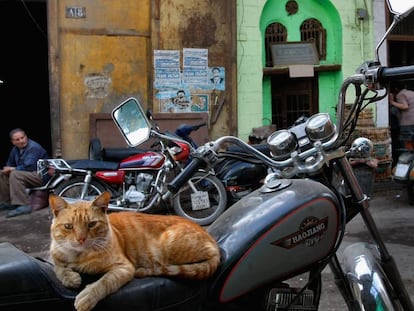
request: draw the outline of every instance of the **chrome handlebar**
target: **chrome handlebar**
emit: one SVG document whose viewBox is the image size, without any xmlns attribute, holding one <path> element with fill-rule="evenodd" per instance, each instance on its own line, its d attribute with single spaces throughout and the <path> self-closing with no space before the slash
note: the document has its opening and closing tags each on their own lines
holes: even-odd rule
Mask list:
<svg viewBox="0 0 414 311">
<path fill-rule="evenodd" d="M 282 160 L 268 157 L 240 139 L 232 136 L 223 136 L 214 141 L 209 142 L 197 149 L 197 153 L 204 154 L 209 154 L 210 159 L 206 161 L 210 164 L 215 161 L 211 159 L 211 153 L 217 154 L 220 150 L 228 144 L 235 144 L 264 163 L 271 168 L 280 171 L 281 177 L 290 178 L 298 174 L 311 174 L 318 171 L 322 166 L 333 159 L 347 156 L 344 145 L 345 141 L 344 125 L 345 117 L 346 97 L 348 88 L 352 85 L 356 88 L 360 88 L 364 86 L 370 91 L 377 91 L 383 89 L 387 89 L 385 83 L 393 80 L 414 78 L 414 66 L 406 66 L 394 68 L 389 68 L 383 67 L 376 61 L 363 63 L 357 70 L 355 74 L 345 79 L 341 86 L 338 99 L 336 116 L 337 120 L 334 135 L 325 141 L 314 139 L 312 145 L 309 149 L 302 151 L 294 150 L 288 158 Z M 354 104 L 359 104 L 365 99 L 360 99 Z"/>
</svg>

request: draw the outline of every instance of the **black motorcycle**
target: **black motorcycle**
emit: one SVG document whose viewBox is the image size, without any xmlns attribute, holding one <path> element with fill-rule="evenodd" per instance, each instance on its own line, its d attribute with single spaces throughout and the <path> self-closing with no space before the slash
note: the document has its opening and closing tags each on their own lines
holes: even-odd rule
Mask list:
<svg viewBox="0 0 414 311">
<path fill-rule="evenodd" d="M 265 163 L 236 146 L 230 146 L 218 152 L 218 163 L 215 164 L 214 168 L 216 175 L 226 188 L 227 196 L 227 206 L 231 206 L 243 197 L 262 186 L 265 178 L 268 173 L 268 168 Z M 182 124 L 174 131 L 176 135 L 190 143 L 194 148 L 198 147 L 197 143 L 193 140 L 190 134 L 201 127 L 206 126 L 206 122 L 194 125 Z M 269 146 L 265 143 L 251 145 L 256 149 L 270 157 L 270 151 Z"/>
</svg>

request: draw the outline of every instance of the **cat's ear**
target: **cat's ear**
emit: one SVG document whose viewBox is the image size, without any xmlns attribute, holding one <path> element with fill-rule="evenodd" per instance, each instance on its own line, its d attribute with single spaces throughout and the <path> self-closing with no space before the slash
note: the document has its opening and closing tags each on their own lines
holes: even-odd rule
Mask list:
<svg viewBox="0 0 414 311">
<path fill-rule="evenodd" d="M 110 192 L 106 191 L 102 193 L 102 194 L 95 198 L 95 199 L 92 205 L 99 208 L 104 212 L 106 212 L 108 208 L 108 206 L 111 196 Z"/>
<path fill-rule="evenodd" d="M 62 198 L 52 193 L 50 194 L 49 195 L 49 205 L 55 217 L 62 209 L 66 208 L 67 202 Z"/>
</svg>

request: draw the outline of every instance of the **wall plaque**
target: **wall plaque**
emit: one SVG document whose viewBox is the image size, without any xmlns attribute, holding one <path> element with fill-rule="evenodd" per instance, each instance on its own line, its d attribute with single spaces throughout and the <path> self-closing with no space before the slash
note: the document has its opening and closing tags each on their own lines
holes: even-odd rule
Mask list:
<svg viewBox="0 0 414 311">
<path fill-rule="evenodd" d="M 65 10 L 65 17 L 75 19 L 86 18 L 86 8 L 84 7 L 66 7 Z"/>
<path fill-rule="evenodd" d="M 272 44 L 271 47 L 273 66 L 282 65 L 288 65 L 303 64 L 314 65 L 319 63 L 319 57 L 318 53 L 316 49 L 315 42 L 287 42 L 281 43 Z"/>
</svg>

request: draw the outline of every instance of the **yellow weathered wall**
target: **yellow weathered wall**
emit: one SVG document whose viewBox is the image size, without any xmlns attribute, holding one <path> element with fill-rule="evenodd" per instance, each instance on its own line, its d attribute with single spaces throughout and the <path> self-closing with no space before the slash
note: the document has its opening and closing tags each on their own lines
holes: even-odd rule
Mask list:
<svg viewBox="0 0 414 311">
<path fill-rule="evenodd" d="M 209 49 L 209 66 L 225 67 L 226 91 L 211 90 L 211 107 L 208 120 L 210 140 L 223 135 L 237 135 L 237 110 L 235 16 L 236 0 L 114 0 L 48 0 L 48 24 L 51 113 L 51 122 L 53 155 L 71 159 L 87 157 L 90 134 L 90 114 L 108 114 L 121 102 L 126 98 L 132 96 L 142 99 L 144 109 L 152 108 L 155 112 L 159 112 L 159 102 L 154 98 L 153 79 L 153 50 L 158 49 L 169 49 L 198 48 Z M 85 18 L 68 18 L 65 13 L 67 8 L 83 8 L 86 13 Z"/>
<path fill-rule="evenodd" d="M 197 0 L 193 1 L 185 0 L 159 0 L 159 28 L 158 49 L 171 50 L 181 50 L 187 48 L 197 48 L 208 49 L 208 67 L 219 66 L 225 68 L 225 79 L 226 87 L 224 91 L 214 91 L 200 93 L 209 93 L 210 98 L 209 125 L 209 135 L 211 139 L 230 134 L 237 135 L 237 107 L 235 75 L 236 71 L 235 44 L 235 0 Z M 222 107 L 218 105 L 222 99 L 224 103 Z"/>
<path fill-rule="evenodd" d="M 59 59 L 57 63 L 59 70 L 59 96 L 61 127 L 62 154 L 66 159 L 83 158 L 88 156 L 89 132 L 89 113 L 104 112 L 108 113 L 124 99 L 130 96 L 140 96 L 146 103 L 148 99 L 149 81 L 149 67 L 151 63 L 149 57 L 150 29 L 150 0 L 133 1 L 90 0 L 86 1 L 58 1 L 58 39 Z M 65 16 L 66 7 L 84 7 L 86 11 L 86 18 L 72 19 Z"/>
</svg>

